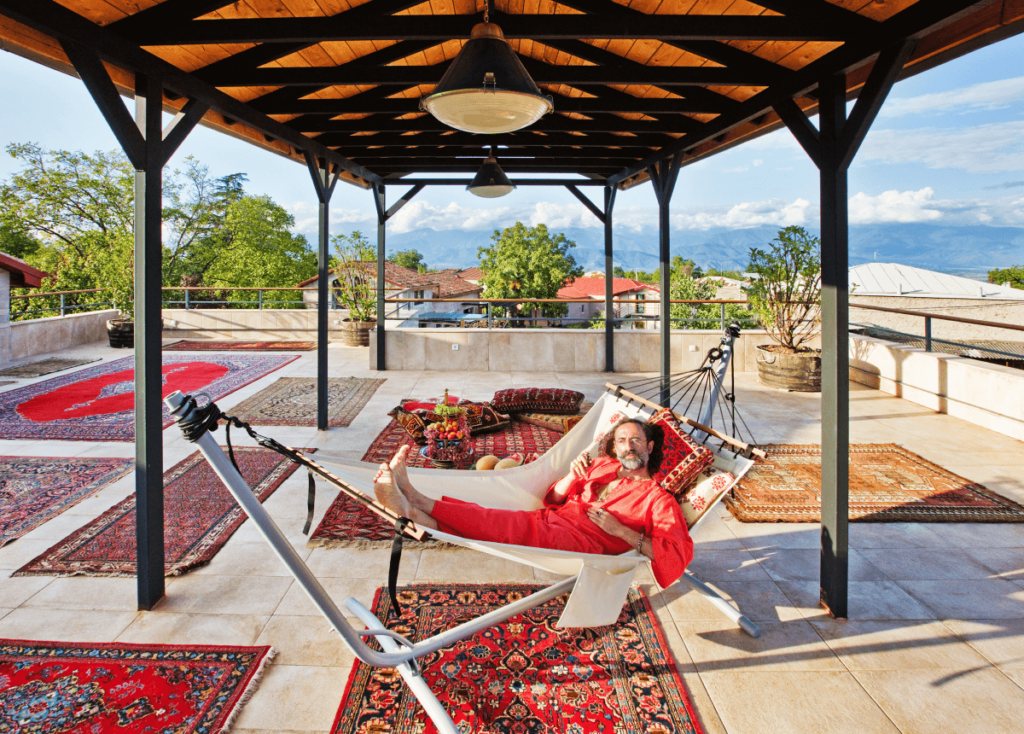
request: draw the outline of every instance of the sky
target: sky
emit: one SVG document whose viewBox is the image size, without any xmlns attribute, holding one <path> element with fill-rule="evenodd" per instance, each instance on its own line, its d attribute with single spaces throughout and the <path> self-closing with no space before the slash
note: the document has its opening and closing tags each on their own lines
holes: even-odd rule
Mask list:
<svg viewBox="0 0 1024 734">
<path fill-rule="evenodd" d="M 1024 227 L 1024 39 L 1022 35 L 999 42 L 896 84 L 849 170 L 850 225 L 915 222 L 951 225 Z M 682 169 L 671 205 L 671 224 L 678 233 L 721 227 L 737 229 L 767 224 L 818 227 L 818 172 L 786 129 L 781 130 Z M 119 149 L 116 140 L 79 80 L 0 50 L 0 144 L 35 142 L 48 149 L 96 151 Z M 484 240 L 495 230 L 520 221 L 554 228 L 603 226 L 563 187 L 524 187 L 501 199 L 483 200 L 454 187 L 428 187 L 388 222 L 388 232 L 401 233 L 421 228 L 480 231 Z M 242 171 L 248 175 L 247 192 L 268 195 L 295 215 L 295 230 L 315 241 L 317 204 L 309 173 L 302 165 L 201 126 L 192 133 L 168 164 L 171 170 L 191 156 L 207 166 L 215 178 Z M 376 217 L 370 192 L 340 182 L 331 203 L 331 232 L 374 231 Z M 657 205 L 650 184 L 619 193 L 614 212 L 615 226 L 639 230 L 657 227 Z M 19 165 L 5 153 L 0 153 L 0 179 L 9 177 Z M 405 189 L 389 186 L 391 202 Z M 599 201 L 600 189 L 589 190 Z"/>
</svg>

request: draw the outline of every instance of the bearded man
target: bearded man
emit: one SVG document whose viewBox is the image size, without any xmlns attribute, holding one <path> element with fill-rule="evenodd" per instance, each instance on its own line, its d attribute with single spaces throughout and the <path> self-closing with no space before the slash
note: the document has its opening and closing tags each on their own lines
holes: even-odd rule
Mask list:
<svg viewBox="0 0 1024 734">
<path fill-rule="evenodd" d="M 619 421 L 612 432 L 606 456 L 593 461 L 586 452 L 572 462 L 570 473 L 550 486 L 541 509 L 529 511 L 491 509 L 445 497 L 434 501 L 411 486 L 406 469 L 407 446 L 398 451 L 390 464 L 382 464 L 373 485 L 378 500 L 391 510 L 425 528 L 435 529 L 470 539 L 583 553 L 615 555 L 634 549 L 651 560 L 656 581 L 664 588 L 680 577 L 693 556 L 693 544 L 677 500 L 659 486 L 649 473 L 649 462 L 656 443 L 651 427 L 636 418 Z"/>
</svg>

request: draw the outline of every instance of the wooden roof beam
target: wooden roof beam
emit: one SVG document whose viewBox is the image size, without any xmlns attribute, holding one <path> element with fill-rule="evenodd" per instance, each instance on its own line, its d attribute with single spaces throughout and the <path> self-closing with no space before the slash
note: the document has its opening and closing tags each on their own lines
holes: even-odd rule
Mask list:
<svg viewBox="0 0 1024 734">
<path fill-rule="evenodd" d="M 529 127 L 530 131 L 583 132 L 618 132 L 654 134 L 685 133 L 701 128 L 701 124 L 687 118 L 677 118 L 666 121 L 656 120 L 631 120 L 612 115 L 602 116 L 587 120 L 579 120 L 554 114 L 546 116 Z M 429 115 L 413 119 L 393 119 L 381 114 L 357 120 L 329 120 L 315 124 L 301 124 L 287 123 L 289 127 L 301 133 L 338 132 L 356 133 L 361 132 L 407 132 L 412 131 L 443 132 L 453 129 Z"/>
<path fill-rule="evenodd" d="M 377 133 L 373 135 L 355 135 L 347 133 L 323 133 L 315 139 L 323 145 L 360 148 L 373 145 L 420 146 L 509 146 L 538 145 L 550 147 L 637 147 L 658 148 L 674 142 L 675 138 L 657 134 L 619 135 L 608 133 L 588 133 L 584 135 L 576 135 L 566 132 L 548 132 L 542 135 L 533 133 L 528 129 L 514 133 L 495 135 L 478 135 L 459 131 L 449 134 L 425 132 L 414 135 L 404 135 L 397 133 Z"/>
</svg>

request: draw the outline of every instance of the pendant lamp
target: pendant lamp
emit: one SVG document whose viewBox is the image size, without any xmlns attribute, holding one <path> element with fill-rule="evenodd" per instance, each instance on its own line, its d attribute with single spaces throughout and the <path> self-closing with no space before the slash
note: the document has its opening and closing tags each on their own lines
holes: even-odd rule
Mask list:
<svg viewBox="0 0 1024 734">
<path fill-rule="evenodd" d="M 422 97 L 420 106 L 444 124 L 465 132 L 492 134 L 516 131 L 531 125 L 553 109 L 552 100 L 541 93 L 518 57 L 505 40 L 501 28 L 488 21 L 487 3 L 485 2 L 484 22 L 473 27 L 471 36 L 431 94 Z"/>
<path fill-rule="evenodd" d="M 467 189 L 470 193 L 483 198 L 497 198 L 511 193 L 516 187 L 507 177 L 497 162 L 494 149 L 492 148 L 491 155 L 487 157 Z"/>
</svg>

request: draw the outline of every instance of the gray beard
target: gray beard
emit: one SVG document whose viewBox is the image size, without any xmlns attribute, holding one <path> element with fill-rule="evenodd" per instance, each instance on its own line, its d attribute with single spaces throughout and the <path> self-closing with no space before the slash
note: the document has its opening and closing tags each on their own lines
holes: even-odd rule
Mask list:
<svg viewBox="0 0 1024 734">
<path fill-rule="evenodd" d="M 630 456 L 617 454 L 617 457 L 624 468 L 630 471 L 637 470 L 645 465 L 645 457 L 637 455 Z"/>
</svg>

